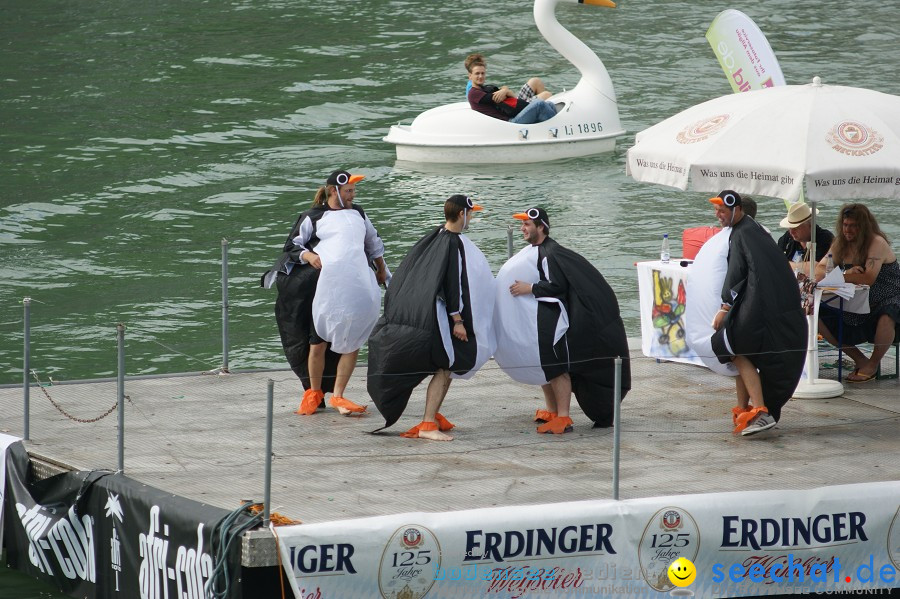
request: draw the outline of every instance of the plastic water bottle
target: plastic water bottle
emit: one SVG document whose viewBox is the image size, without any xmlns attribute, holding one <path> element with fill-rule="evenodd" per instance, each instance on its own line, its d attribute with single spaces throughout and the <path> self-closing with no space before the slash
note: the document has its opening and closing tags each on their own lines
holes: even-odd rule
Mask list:
<svg viewBox="0 0 900 599">
<path fill-rule="evenodd" d="M 668 264 L 670 260 L 670 250 L 669 243 L 668 234 L 664 234 L 661 248 L 660 257 L 661 263 Z"/>
<path fill-rule="evenodd" d="M 827 274 L 831 272 L 834 268 L 833 258 L 831 253 L 828 253 L 825 268 L 825 273 Z"/>
</svg>

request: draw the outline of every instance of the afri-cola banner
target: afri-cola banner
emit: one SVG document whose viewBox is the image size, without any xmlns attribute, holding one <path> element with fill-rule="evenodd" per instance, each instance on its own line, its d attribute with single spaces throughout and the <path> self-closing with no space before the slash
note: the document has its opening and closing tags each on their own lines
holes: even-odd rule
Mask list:
<svg viewBox="0 0 900 599">
<path fill-rule="evenodd" d="M 706 36 L 734 92 L 740 92 L 776 86 L 784 85 L 785 81 L 776 57 L 765 36 L 756 24 L 743 12 L 733 9 L 728 9 L 717 15 L 708 29 Z"/>
<path fill-rule="evenodd" d="M 4 521 L 4 504 L 6 472 L 6 458 L 7 448 L 14 443 L 21 441 L 21 439 L 16 437 L 0 433 L 0 543 L 2 545 Z"/>
<path fill-rule="evenodd" d="M 725 597 L 900 588 L 900 520 L 900 481 L 817 488 L 804 491 L 755 491 L 648 498 L 623 501 L 592 501 L 472 510 L 444 513 L 415 513 L 278 528 L 282 560 L 296 598 L 313 599 L 380 597 L 387 599 L 499 597 L 657 597 L 668 596 Z"/>
<path fill-rule="evenodd" d="M 240 542 L 234 543 L 227 556 L 218 555 L 212 549 L 212 539 L 217 527 L 230 512 L 172 495 L 110 471 L 74 471 L 33 483 L 28 476 L 28 455 L 21 442 L 9 446 L 6 454 L 5 543 L 9 565 L 54 586 L 69 595 L 88 598 L 203 599 L 210 596 L 208 584 L 212 578 L 217 559 L 228 559 L 230 597 L 241 597 L 237 576 L 240 572 Z M 218 589 L 224 589 L 225 580 L 218 580 Z"/>
</svg>

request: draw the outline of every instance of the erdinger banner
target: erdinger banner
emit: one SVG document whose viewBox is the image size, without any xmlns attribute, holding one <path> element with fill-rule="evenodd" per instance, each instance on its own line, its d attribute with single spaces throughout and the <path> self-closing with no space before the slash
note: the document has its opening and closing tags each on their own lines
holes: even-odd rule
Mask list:
<svg viewBox="0 0 900 599">
<path fill-rule="evenodd" d="M 208 596 L 206 586 L 213 574 L 215 557 L 210 544 L 214 528 L 228 515 L 227 511 L 174 496 L 110 471 L 71 472 L 33 483 L 27 479 L 28 457 L 22 443 L 9 447 L 7 466 L 6 526 L 5 541 L 10 565 L 73 596 L 95 598 L 112 597 L 150 599 L 203 599 Z M 236 575 L 240 573 L 240 543 L 234 543 L 228 558 L 232 578 L 229 597 L 241 597 Z"/>
<path fill-rule="evenodd" d="M 417 513 L 278 528 L 282 561 L 296 597 L 306 599 L 373 597 L 392 599 L 495 597 L 661 597 L 666 596 L 727 597 L 884 589 L 900 586 L 900 481 L 819 488 L 805 491 L 756 491 L 649 498 L 624 501 L 596 501 L 472 510 L 447 513 Z"/>
<path fill-rule="evenodd" d="M 716 16 L 706 33 L 706 37 L 714 52 L 734 92 L 740 92 L 776 86 L 784 85 L 785 81 L 776 57 L 765 36 L 756 24 L 743 12 L 729 8 Z"/>
</svg>

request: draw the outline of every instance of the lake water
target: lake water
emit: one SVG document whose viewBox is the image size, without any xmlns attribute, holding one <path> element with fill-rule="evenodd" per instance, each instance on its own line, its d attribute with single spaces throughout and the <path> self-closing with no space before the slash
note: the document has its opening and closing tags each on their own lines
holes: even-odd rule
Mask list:
<svg viewBox="0 0 900 599">
<path fill-rule="evenodd" d="M 635 183 L 624 174 L 624 157 L 635 133 L 691 105 L 731 91 L 703 33 L 719 10 L 735 7 L 749 14 L 769 37 L 789 84 L 807 83 L 816 74 L 826 83 L 859 86 L 900 95 L 895 69 L 900 52 L 894 4 L 873 1 L 767 0 L 730 3 L 623 0 L 616 10 L 569 5 L 557 8 L 560 21 L 600 55 L 616 87 L 622 123 L 628 132 L 612 154 L 526 166 L 420 166 L 396 163 L 393 148 L 381 140 L 390 126 L 433 106 L 461 100 L 466 80 L 462 60 L 475 49 L 489 55 L 489 81 L 514 84 L 540 74 L 550 89 L 571 88 L 579 74 L 538 35 L 528 1 L 365 0 L 327 3 L 298 0 L 134 3 L 6 0 L 0 24 L 0 282 L 0 383 L 22 382 L 22 297 L 32 297 L 32 364 L 43 380 L 113 376 L 116 368 L 115 323 L 126 323 L 128 375 L 214 369 L 221 361 L 221 239 L 230 242 L 230 364 L 232 368 L 285 367 L 272 314 L 274 292 L 258 288 L 258 275 L 272 263 L 297 213 L 306 208 L 326 175 L 338 166 L 367 175 L 357 194 L 387 245 L 387 261 L 393 268 L 426 227 L 440 222 L 442 201 L 453 192 L 473 195 L 487 208 L 469 232 L 496 270 L 506 258 L 506 232 L 511 213 L 539 203 L 550 211 L 555 239 L 589 257 L 616 289 L 630 336 L 639 335 L 635 261 L 657 257 L 663 232 L 672 235 L 677 256 L 682 228 L 715 223 L 706 195 Z M 900 236 L 900 206 L 876 200 L 875 211 L 893 242 Z M 775 231 L 785 208 L 779 200 L 762 200 L 758 219 Z M 837 206 L 825 206 L 821 217 L 830 227 Z M 0 568 L 0 596 L 10 581 Z M 21 589 L 15 597 L 49 596 Z"/>
</svg>

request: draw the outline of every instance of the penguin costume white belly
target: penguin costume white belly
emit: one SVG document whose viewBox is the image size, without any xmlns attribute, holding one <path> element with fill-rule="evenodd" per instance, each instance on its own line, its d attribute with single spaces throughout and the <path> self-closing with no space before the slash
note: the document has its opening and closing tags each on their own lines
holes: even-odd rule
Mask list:
<svg viewBox="0 0 900 599">
<path fill-rule="evenodd" d="M 517 280 L 533 284 L 540 280 L 536 266 L 539 251 L 537 246 L 527 246 L 507 261 L 497 274 L 497 295 L 495 305 L 495 326 L 497 338 L 497 348 L 494 354 L 495 361 L 514 381 L 540 386 L 549 382 L 542 366 L 538 342 L 538 300 L 550 301 L 559 304 L 560 311 L 558 319 L 549 319 L 541 325 L 553 330 L 553 344 L 556 345 L 568 329 L 568 316 L 565 308 L 557 298 L 535 298 L 529 295 L 515 296 L 509 293 L 509 287 Z"/>
<path fill-rule="evenodd" d="M 312 306 L 313 321 L 317 334 L 324 340 L 331 343 L 330 350 L 341 355 L 358 350 L 368 338 L 377 320 L 380 307 L 380 292 L 374 272 L 369 266 L 364 249 L 366 231 L 365 224 L 360 214 L 354 210 L 333 210 L 325 213 L 317 223 L 317 235 L 320 240 L 316 248 L 321 260 L 322 266 Z"/>
<path fill-rule="evenodd" d="M 738 372 L 733 363 L 722 364 L 712 350 L 711 337 L 715 331 L 712 326 L 713 319 L 721 306 L 721 292 L 728 266 L 727 260 L 731 227 L 726 227 L 705 242 L 697 254 L 691 267 L 686 290 L 686 303 L 684 316 L 686 340 L 688 345 L 708 368 L 719 374 L 730 376 L 737 376 Z"/>
</svg>

